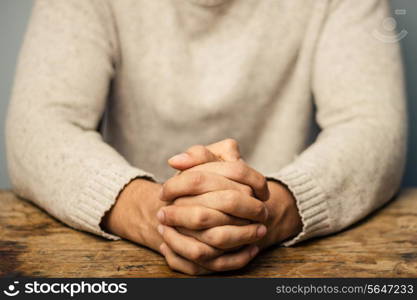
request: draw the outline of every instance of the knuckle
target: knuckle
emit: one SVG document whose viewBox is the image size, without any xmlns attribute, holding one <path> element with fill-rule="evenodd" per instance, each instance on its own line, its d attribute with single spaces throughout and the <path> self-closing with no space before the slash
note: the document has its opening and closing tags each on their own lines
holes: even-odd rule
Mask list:
<svg viewBox="0 0 417 300">
<path fill-rule="evenodd" d="M 202 246 L 194 246 L 191 251 L 191 253 L 190 258 L 195 261 L 199 261 L 203 260 L 207 257 L 206 252 Z"/>
<path fill-rule="evenodd" d="M 224 258 L 221 257 L 212 262 L 211 268 L 212 270 L 220 272 L 221 271 L 225 271 L 226 269 L 226 263 L 224 259 Z"/>
<path fill-rule="evenodd" d="M 257 227 L 255 226 L 251 226 L 247 229 L 249 230 L 246 230 L 245 234 L 247 242 L 248 241 L 253 241 L 257 239 Z"/>
<path fill-rule="evenodd" d="M 236 140 L 232 138 L 228 138 L 223 141 L 224 143 L 227 147 L 227 148 L 235 150 L 238 148 L 238 144 L 237 140 Z"/>
<path fill-rule="evenodd" d="M 217 248 L 221 249 L 225 249 L 226 243 L 226 237 L 225 233 L 221 230 L 216 231 L 212 230 L 207 232 L 207 239 L 209 244 Z"/>
<path fill-rule="evenodd" d="M 223 204 L 226 206 L 228 211 L 232 211 L 235 210 L 238 205 L 239 200 L 241 196 L 240 192 L 235 190 L 228 190 L 224 192 Z"/>
<path fill-rule="evenodd" d="M 200 209 L 195 213 L 193 223 L 195 227 L 200 228 L 204 228 L 209 223 L 210 219 L 210 217 L 208 213 L 203 210 Z"/>
<path fill-rule="evenodd" d="M 251 258 L 249 254 L 235 258 L 232 260 L 227 259 L 223 257 L 216 258 L 216 259 L 211 262 L 210 267 L 211 270 L 220 272 L 223 271 L 239 269 L 243 267 L 249 262 Z"/>
<path fill-rule="evenodd" d="M 257 220 L 263 220 L 265 217 L 265 213 L 266 209 L 265 204 L 259 201 L 257 201 L 253 208 L 254 214 Z"/>
<path fill-rule="evenodd" d="M 241 268 L 245 266 L 249 261 L 250 259 L 250 255 L 248 254 L 244 255 L 246 256 L 239 257 L 236 261 L 236 268 Z"/>
<path fill-rule="evenodd" d="M 246 177 L 248 174 L 248 168 L 246 164 L 242 161 L 238 161 L 234 163 L 233 167 L 233 171 L 235 176 L 242 179 Z"/>
<path fill-rule="evenodd" d="M 245 194 L 251 196 L 253 195 L 253 189 L 250 187 L 246 185 L 244 185 L 240 187 L 241 191 Z"/>
<path fill-rule="evenodd" d="M 196 187 L 201 185 L 204 182 L 205 178 L 204 173 L 202 172 L 192 171 L 194 172 L 189 172 L 189 178 L 188 178 L 190 182 L 189 183 L 192 187 Z"/>
</svg>

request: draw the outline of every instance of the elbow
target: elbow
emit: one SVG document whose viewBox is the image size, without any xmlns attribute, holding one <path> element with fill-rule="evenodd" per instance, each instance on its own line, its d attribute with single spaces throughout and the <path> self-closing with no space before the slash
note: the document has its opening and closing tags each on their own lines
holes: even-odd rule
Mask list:
<svg viewBox="0 0 417 300">
<path fill-rule="evenodd" d="M 400 189 L 406 164 L 407 142 L 408 130 L 406 117 L 396 114 L 392 122 L 387 121 L 388 119 L 381 119 L 383 124 L 380 129 L 379 142 L 374 145 L 375 152 L 374 167 L 369 175 L 376 183 L 373 187 L 373 191 L 369 195 L 369 199 L 373 199 L 369 202 L 369 206 L 375 208 L 375 204 L 378 207 L 391 200 Z"/>
</svg>

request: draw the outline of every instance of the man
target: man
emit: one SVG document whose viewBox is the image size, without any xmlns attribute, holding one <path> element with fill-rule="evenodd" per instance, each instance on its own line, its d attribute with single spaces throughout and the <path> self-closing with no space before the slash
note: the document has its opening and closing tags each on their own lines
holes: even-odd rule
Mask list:
<svg viewBox="0 0 417 300">
<path fill-rule="evenodd" d="M 399 186 L 404 165 L 406 130 L 402 64 L 398 44 L 381 42 L 371 35 L 390 14 L 387 0 L 353 0 L 168 0 L 162 1 L 140 0 L 69 0 L 63 1 L 37 0 L 21 54 L 7 122 L 7 147 L 11 180 L 18 194 L 31 200 L 70 226 L 112 239 L 123 237 L 162 253 L 171 268 L 190 274 L 198 274 L 242 268 L 264 247 L 280 243 L 289 246 L 306 239 L 339 231 L 360 219 L 389 200 Z M 174 175 L 165 161 L 178 152 L 168 163 L 181 172 Z M 320 130 L 318 136 L 313 135 L 316 124 Z"/>
</svg>

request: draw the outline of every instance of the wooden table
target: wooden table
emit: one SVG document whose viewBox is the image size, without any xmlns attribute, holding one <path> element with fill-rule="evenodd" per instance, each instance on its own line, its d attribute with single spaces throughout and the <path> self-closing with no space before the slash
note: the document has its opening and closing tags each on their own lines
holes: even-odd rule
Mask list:
<svg viewBox="0 0 417 300">
<path fill-rule="evenodd" d="M 182 274 L 171 271 L 159 254 L 126 241 L 108 241 L 96 236 L 74 230 L 64 225 L 33 205 L 18 198 L 8 191 L 0 191 L 0 277 L 26 276 L 45 277 L 188 277 Z M 407 189 L 387 205 L 363 221 L 345 231 L 329 237 L 312 240 L 290 248 L 275 247 L 262 253 L 245 268 L 241 270 L 222 274 L 222 276 L 247 277 L 417 277 L 417 189 Z"/>
</svg>

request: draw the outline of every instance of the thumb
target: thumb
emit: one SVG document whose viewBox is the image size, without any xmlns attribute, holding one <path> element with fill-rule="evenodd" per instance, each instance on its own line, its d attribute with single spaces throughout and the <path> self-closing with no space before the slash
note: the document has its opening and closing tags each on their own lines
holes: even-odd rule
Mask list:
<svg viewBox="0 0 417 300">
<path fill-rule="evenodd" d="M 173 168 L 179 170 L 184 170 L 202 164 L 211 162 L 226 161 L 230 162 L 239 160 L 241 158 L 239 149 L 237 141 L 233 139 L 229 138 L 224 140 L 211 144 L 207 146 L 200 145 L 196 145 L 191 147 L 184 152 L 176 155 L 172 157 L 168 160 L 168 164 Z"/>
<path fill-rule="evenodd" d="M 172 157 L 168 160 L 168 164 L 173 168 L 179 170 L 185 170 L 204 163 L 221 161 L 220 159 L 203 145 L 196 145 L 191 147 L 184 152 L 176 155 Z"/>
<path fill-rule="evenodd" d="M 238 143 L 235 139 L 229 138 L 228 138 L 221 141 L 211 144 L 205 147 L 209 150 L 215 155 L 220 158 L 220 160 L 231 162 L 239 160 L 241 157 Z"/>
</svg>

